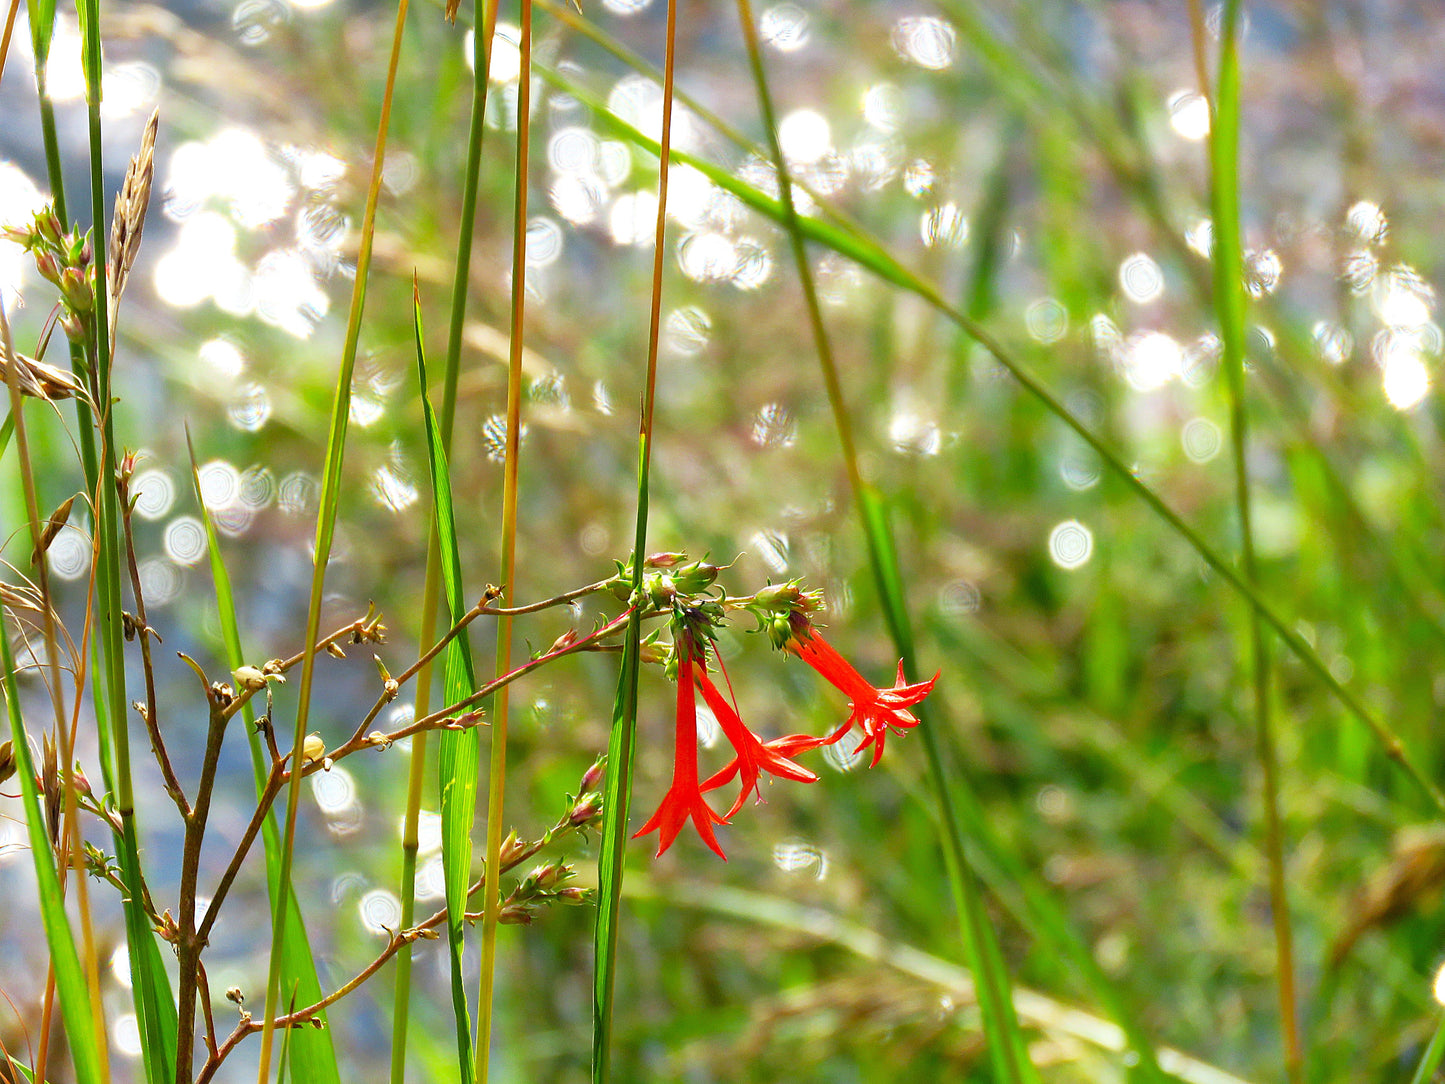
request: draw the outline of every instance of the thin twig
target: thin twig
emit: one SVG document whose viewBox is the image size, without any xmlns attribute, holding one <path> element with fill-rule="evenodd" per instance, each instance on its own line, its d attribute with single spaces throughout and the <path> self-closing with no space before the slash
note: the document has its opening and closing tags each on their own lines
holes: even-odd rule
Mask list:
<svg viewBox="0 0 1445 1084">
<path fill-rule="evenodd" d="M 120 487 L 120 505 L 126 557 L 136 609 L 135 625 L 141 649 L 143 674 L 146 690 L 146 704 L 140 711 L 151 741 L 153 754 L 161 771 L 166 790 L 176 804 L 183 820 L 190 820 L 191 809 L 174 769 L 159 726 L 158 705 L 150 640 L 153 632 L 148 625 L 142 585 L 136 560 L 129 492 L 129 475 L 123 471 L 118 483 Z"/>
<path fill-rule="evenodd" d="M 275 1027 L 282 1028 L 301 1026 L 311 1021 L 322 1011 L 355 990 L 384 966 L 398 951 L 424 936 L 424 931 L 435 929 L 446 921 L 447 913 L 444 907 L 422 922 L 403 930 L 392 933 L 387 945 L 378 956 L 346 983 L 317 1002 L 279 1017 L 272 1022 Z M 231 1034 L 210 1057 L 197 1078 L 196 1084 L 207 1084 L 236 1045 L 249 1034 L 261 1030 L 263 1025 L 245 1014 Z M 567 820 L 563 819 L 541 838 L 518 850 L 511 851 L 497 864 L 501 873 L 508 873 L 574 828 Z M 488 878 L 484 874 L 466 890 L 469 898 L 487 886 Z"/>
</svg>

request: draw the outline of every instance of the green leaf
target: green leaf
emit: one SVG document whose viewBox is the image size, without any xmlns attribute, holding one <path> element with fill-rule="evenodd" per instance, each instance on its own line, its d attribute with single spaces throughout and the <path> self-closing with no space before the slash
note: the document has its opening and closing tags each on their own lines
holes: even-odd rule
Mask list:
<svg viewBox="0 0 1445 1084">
<path fill-rule="evenodd" d="M 49 50 L 53 35 L 56 16 L 56 0 L 27 0 L 27 15 L 31 30 L 32 45 L 37 71 L 43 79 L 43 73 L 48 63 Z"/>
<path fill-rule="evenodd" d="M 41 918 L 54 970 L 66 1034 L 77 1084 L 102 1084 L 102 1062 L 96 1036 L 91 1000 L 70 926 L 50 843 L 45 831 L 36 788 L 36 776 L 21 715 L 8 627 L 0 608 L 0 661 L 4 668 L 3 682 L 19 781 L 21 787 L 30 846 L 36 872 Z"/>
<path fill-rule="evenodd" d="M 447 925 L 451 967 L 452 995 L 462 1082 L 471 1082 L 473 1074 L 470 1016 L 462 971 L 465 908 L 472 860 L 471 830 L 475 817 L 480 759 L 480 735 L 475 727 L 441 731 L 438 761 L 442 831 L 442 854 L 448 919 Z M 462 595 L 461 570 L 447 460 L 436 417 L 428 395 L 419 298 L 414 293 L 414 335 L 429 460 L 434 514 L 446 599 L 451 621 L 456 622 L 467 609 Z M 464 628 L 445 647 L 444 702 L 456 703 L 477 689 L 468 634 Z"/>
<path fill-rule="evenodd" d="M 187 443 L 191 461 L 193 486 L 206 536 L 227 668 L 233 670 L 247 662 L 242 647 L 233 591 L 212 519 L 201 495 L 196 454 L 187 428 Z M 282 982 L 302 1005 L 314 1004 L 324 996 L 316 971 L 314 957 L 294 886 L 286 885 L 287 899 L 282 934 Z M 330 1026 L 302 1029 L 290 1039 L 290 1062 L 297 1079 L 325 1084 L 340 1084 L 340 1073 Z M 267 872 L 268 897 L 274 908 L 280 886 L 280 835 L 274 811 L 264 819 L 261 832 Z M 255 788 L 259 799 L 268 778 L 267 754 L 256 726 L 253 706 L 249 700 L 242 709 L 250 750 Z M 326 1021 L 324 1010 L 316 1018 Z"/>
</svg>

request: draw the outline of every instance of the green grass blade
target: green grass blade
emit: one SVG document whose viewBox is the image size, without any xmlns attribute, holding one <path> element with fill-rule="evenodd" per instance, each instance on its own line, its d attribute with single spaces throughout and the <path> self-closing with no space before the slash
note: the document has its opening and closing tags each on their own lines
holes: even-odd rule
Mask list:
<svg viewBox="0 0 1445 1084">
<path fill-rule="evenodd" d="M 640 662 L 640 613 L 635 609 L 629 618 L 612 717 L 607 756 L 608 767 L 603 799 L 603 820 L 598 861 L 598 887 L 594 937 L 594 1003 L 592 1066 L 593 1084 L 603 1084 L 609 1077 L 623 866 L 628 835 L 632 771 L 635 753 L 637 704 Z M 640 439 L 639 477 L 645 476 L 648 438 L 645 432 Z M 633 595 L 640 590 L 641 560 L 633 560 Z M 645 522 L 647 511 L 647 489 L 642 486 L 639 498 L 640 517 Z"/>
<path fill-rule="evenodd" d="M 335 385 L 317 518 L 312 574 L 292 749 L 298 756 L 305 738 L 315 671 L 315 647 L 319 632 L 325 577 L 333 540 L 350 410 L 351 391 L 372 256 L 377 211 L 386 156 L 387 139 L 400 52 L 406 0 L 399 0 L 397 30 L 393 39 L 379 119 L 341 359 Z M 268 1080 L 280 988 L 282 936 L 272 936 L 257 1082 L 263 1084 Z M 279 885 L 289 887 L 302 773 L 293 769 L 288 789 L 287 812 L 280 853 Z M 290 894 L 282 892 L 273 904 L 272 931 L 284 929 L 284 902 Z"/>
<path fill-rule="evenodd" d="M 30 27 L 35 64 L 40 77 L 39 81 L 43 90 L 44 80 L 43 73 L 48 64 L 49 49 L 53 35 L 57 9 L 56 0 L 27 0 L 27 14 Z"/>
<path fill-rule="evenodd" d="M 1445 1017 L 1442 1017 L 1429 1042 L 1411 1079 L 1411 1084 L 1428 1084 L 1435 1079 L 1435 1074 L 1445 1055 Z"/>
<path fill-rule="evenodd" d="M 233 671 L 247 661 L 242 645 L 232 585 L 212 519 L 201 495 L 196 454 L 187 428 L 187 444 L 190 454 L 193 489 L 205 533 L 227 668 Z M 288 884 L 284 923 L 281 935 L 283 950 L 282 979 L 284 986 L 295 991 L 300 1004 L 314 1004 L 325 996 L 316 973 L 315 960 L 294 886 Z M 330 1026 L 318 1029 L 306 1027 L 290 1038 L 290 1063 L 300 1079 L 326 1084 L 339 1084 L 340 1073 Z M 280 885 L 280 835 L 274 811 L 264 819 L 261 831 L 267 874 L 268 898 L 274 908 Z M 268 756 L 257 728 L 253 706 L 249 700 L 242 709 L 253 770 L 253 778 L 258 798 L 266 785 Z M 317 1016 L 325 1023 L 324 1011 Z"/>
<path fill-rule="evenodd" d="M 472 860 L 471 829 L 475 818 L 480 760 L 480 733 L 475 726 L 459 730 L 443 730 L 440 737 L 438 763 L 442 834 L 442 854 L 447 911 L 447 930 L 451 969 L 451 988 L 457 1036 L 460 1081 L 471 1082 L 474 1078 L 471 1022 L 462 970 L 464 945 L 466 900 Z M 441 440 L 437 418 L 427 394 L 427 379 L 419 297 L 414 294 L 414 323 L 416 358 L 424 413 L 436 535 L 450 622 L 456 622 L 467 608 L 462 594 L 461 569 L 447 459 Z M 444 701 L 452 704 L 477 689 L 468 633 L 464 628 L 445 648 Z"/>
<path fill-rule="evenodd" d="M 86 400 L 76 396 L 77 430 L 87 489 L 94 497 L 98 511 L 96 533 L 101 545 L 95 571 L 97 590 L 97 634 L 92 642 L 97 678 L 91 685 L 103 781 L 114 800 L 122 826 L 114 835 L 117 865 L 126 888 L 123 909 L 133 999 L 142 1040 L 143 1063 L 147 1084 L 168 1084 L 175 1079 L 178 1016 L 168 977 L 150 921 L 141 903 L 143 886 L 131 778 L 125 695 L 125 677 L 121 632 L 119 523 L 114 483 L 115 464 L 109 412 L 97 420 Z M 55 19 L 55 0 L 28 0 L 27 8 L 37 60 L 35 71 L 48 178 L 61 228 L 68 229 L 63 171 L 53 105 L 46 91 L 46 59 Z M 81 345 L 70 343 L 72 369 L 78 379 L 89 384 Z M 97 448 L 97 429 L 106 441 Z"/>
<path fill-rule="evenodd" d="M 520 0 L 520 31 L 512 242 L 511 292 L 502 505 L 500 529 L 500 564 L 502 581 L 515 599 L 517 588 L 517 541 L 525 305 L 527 290 L 527 215 L 530 170 L 533 16 L 532 0 Z M 511 686 L 504 685 L 494 694 L 490 734 L 484 868 L 498 870 L 503 837 L 507 753 Z M 484 889 L 478 1010 L 478 1034 L 475 1052 L 475 1078 L 485 1084 L 489 1077 L 493 1027 L 497 936 L 501 905 L 500 879 L 492 878 Z M 495 675 L 499 678 L 511 669 L 513 622 L 511 615 L 500 616 L 495 625 Z"/>
<path fill-rule="evenodd" d="M 17 769 L 23 797 L 26 823 L 36 874 L 41 917 L 52 963 L 77 1084 L 101 1084 L 104 1079 L 101 1058 L 92 1024 L 91 1002 L 65 906 L 50 844 L 45 832 L 36 787 L 36 777 L 21 716 L 13 655 L 10 647 L 8 623 L 0 610 L 0 659 L 4 668 L 4 689 Z"/>
<path fill-rule="evenodd" d="M 932 788 L 944 828 L 946 864 L 976 984 L 985 1033 L 996 1076 L 1002 1080 L 1033 1082 L 1038 1081 L 1013 1005 L 1010 980 L 975 873 L 966 853 L 964 824 L 958 810 L 957 792 L 969 790 L 969 783 L 955 779 L 959 772 L 946 766 L 936 713 L 930 703 L 915 705 Z M 866 483 L 856 493 L 877 589 L 906 677 L 911 683 L 919 680 L 912 632 L 895 541 L 881 496 Z"/>
<path fill-rule="evenodd" d="M 779 182 L 784 221 L 806 305 L 814 346 L 837 432 L 839 449 L 864 532 L 873 577 L 892 637 L 906 671 L 917 679 L 913 636 L 897 552 L 880 496 L 862 479 L 854 436 L 855 428 L 842 386 L 799 225 L 790 172 L 779 140 L 777 122 L 750 0 L 738 0 L 739 16 L 759 105 Z M 989 1058 L 997 1079 L 1024 1084 L 1037 1080 L 1013 1007 L 1009 977 L 964 844 L 964 837 L 935 729 L 920 714 L 934 797 L 946 829 L 943 850 L 952 892 L 975 975 Z"/>
<path fill-rule="evenodd" d="M 634 606 L 629 615 L 609 740 L 601 845 L 598 862 L 598 902 L 594 930 L 594 994 L 592 1071 L 593 1084 L 602 1084 L 609 1079 L 621 905 L 633 765 L 635 754 L 641 630 L 640 611 Z M 668 181 L 672 159 L 671 137 L 675 88 L 674 71 L 677 18 L 677 0 L 668 0 L 664 59 L 661 138 L 656 150 L 659 159 L 658 202 L 654 241 L 647 364 L 639 439 L 637 507 L 631 570 L 631 597 L 636 600 L 641 590 L 649 513 L 650 472 L 656 393 L 661 304 L 666 233 Z"/>
<path fill-rule="evenodd" d="M 1236 513 L 1240 524 L 1242 572 L 1253 587 L 1260 583 L 1255 550 L 1247 456 L 1248 431 L 1245 379 L 1246 300 L 1239 192 L 1240 67 L 1238 45 L 1239 1 L 1226 0 L 1221 17 L 1219 72 L 1212 105 L 1209 142 L 1212 185 L 1214 296 L 1229 394 Z M 1293 936 L 1283 851 L 1283 829 L 1279 804 L 1279 771 L 1271 712 L 1271 658 L 1259 612 L 1251 609 L 1248 615 L 1257 753 L 1261 770 L 1271 910 L 1276 952 L 1276 982 L 1286 1078 L 1294 1084 L 1303 1082 L 1304 1059 L 1296 1005 Z M 1202 50 L 1204 29 L 1197 1 L 1193 6 L 1196 39 Z"/>
</svg>

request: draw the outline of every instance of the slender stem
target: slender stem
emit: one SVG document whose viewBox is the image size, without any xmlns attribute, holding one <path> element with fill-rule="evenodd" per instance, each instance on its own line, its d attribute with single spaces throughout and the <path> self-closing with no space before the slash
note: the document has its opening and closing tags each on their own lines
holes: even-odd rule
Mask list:
<svg viewBox="0 0 1445 1084">
<path fill-rule="evenodd" d="M 356 736 L 326 756 L 332 764 L 364 749 L 387 747 L 397 741 L 451 726 L 466 725 L 453 722 L 453 717 L 518 679 L 563 656 L 594 649 L 599 641 L 622 630 L 628 624 L 630 610 L 587 636 L 533 659 L 483 686 L 463 700 L 416 719 L 408 725 L 384 734 L 377 740 Z M 203 942 L 207 939 L 221 907 L 272 804 L 282 788 L 297 774 L 285 768 L 291 759 L 289 754 L 285 757 L 275 756 L 271 771 L 251 819 L 244 831 L 230 862 L 212 895 L 212 901 L 198 932 L 198 938 Z M 324 762 L 303 764 L 301 775 L 309 775 L 326 768 Z M 241 708 L 239 700 L 225 712 L 228 718 Z"/>
<path fill-rule="evenodd" d="M 499 0 L 477 0 L 481 16 L 473 30 L 472 91 L 462 211 L 453 279 L 442 399 L 438 420 L 440 441 L 444 455 L 450 457 L 460 372 L 460 357 L 469 288 L 469 272 L 476 218 L 491 55 Z M 415 860 L 411 841 L 417 837 L 426 747 L 424 735 L 414 744 L 403 833 L 403 911 L 414 896 Z M 409 997 L 410 951 L 408 947 L 398 970 L 393 1015 L 399 1026 L 393 1035 L 391 1084 L 404 1084 L 407 1001 Z M 422 625 L 425 634 L 435 627 L 440 604 L 442 577 L 440 542 L 433 515 L 426 568 Z M 454 19 L 457 0 L 450 0 L 445 13 L 449 21 Z M 430 687 L 418 700 L 419 708 L 429 702 Z M 461 983 L 457 974 L 453 984 Z"/>
<path fill-rule="evenodd" d="M 191 809 L 172 764 L 159 725 L 157 700 L 150 640 L 153 633 L 148 625 L 141 581 L 136 560 L 131 512 L 128 497 L 128 479 L 124 478 L 119 482 L 122 487 L 121 506 L 126 558 L 136 609 L 136 629 L 142 655 L 142 667 L 147 699 L 142 716 L 151 741 L 153 754 L 161 770 L 166 791 L 173 799 L 183 820 L 189 820 Z"/>
<path fill-rule="evenodd" d="M 2 78 L 7 59 L 20 0 L 11 0 L 6 17 L 3 33 L 0 33 L 0 78 Z"/>
<path fill-rule="evenodd" d="M 41 519 L 19 385 L 19 363 L 15 356 L 8 316 L 0 303 L 0 357 L 4 358 L 22 487 L 35 561 L 41 605 L 43 638 L 50 675 L 50 698 L 54 713 L 64 811 L 56 851 L 61 894 L 65 893 L 70 868 L 80 868 L 76 878 L 78 914 L 82 936 L 82 960 L 91 997 L 92 1014 L 102 1071 L 109 1076 L 108 1044 L 100 992 L 98 967 L 86 880 L 81 863 L 82 849 L 73 772 L 74 768 L 73 734 L 66 721 L 55 611 L 52 606 L 48 563 L 41 545 Z M 44 1012 L 48 1015 L 52 1004 L 55 976 L 53 962 L 48 969 Z M 50 1028 L 43 1027 L 46 1037 Z"/>
<path fill-rule="evenodd" d="M 293 1011 L 274 1020 L 275 1026 L 284 1028 L 297 1026 L 309 1022 L 322 1011 L 358 988 L 394 956 L 403 957 L 410 945 L 445 922 L 448 913 L 444 907 L 417 925 L 403 926 L 391 936 L 385 949 L 350 980 L 314 1004 Z M 262 1027 L 246 1015 L 223 1044 L 215 1048 L 197 1079 L 197 1084 L 207 1084 L 219 1068 L 221 1063 L 244 1037 Z M 574 828 L 568 821 L 561 821 L 541 838 L 523 847 L 509 851 L 498 867 L 501 874 L 510 871 Z M 470 898 L 489 884 L 485 874 L 466 889 Z"/>
<path fill-rule="evenodd" d="M 293 748 L 301 749 L 306 731 L 315 667 L 314 647 L 319 630 L 324 583 L 333 538 L 352 383 L 372 254 L 377 209 L 385 160 L 388 128 L 399 60 L 401 32 L 408 0 L 399 0 L 397 27 L 390 56 L 361 231 L 360 243 L 341 362 L 337 378 L 327 447 L 328 455 L 319 508 L 305 640 L 306 651 L 302 666 Z M 257 1076 L 258 1084 L 266 1084 L 269 1077 L 272 1050 L 273 1020 L 279 1004 L 282 939 L 280 935 L 290 894 L 290 878 L 300 794 L 300 772 L 293 772 L 291 780 L 286 821 L 283 834 L 277 892 L 272 915 L 273 938 L 269 962 L 261 1050 Z"/>
<path fill-rule="evenodd" d="M 1210 102 L 1210 146 L 1213 214 L 1214 298 L 1219 320 L 1224 369 L 1228 379 L 1236 509 L 1240 524 L 1243 576 L 1256 588 L 1260 580 L 1254 540 L 1247 455 L 1248 433 L 1245 378 L 1245 304 L 1238 181 L 1238 156 L 1240 79 L 1237 32 L 1239 0 L 1225 0 L 1221 25 L 1219 69 L 1215 95 L 1210 96 L 1207 82 L 1200 87 Z M 1261 769 L 1272 921 L 1276 946 L 1277 991 L 1287 1078 L 1292 1084 L 1302 1084 L 1304 1057 L 1298 1023 L 1292 926 L 1285 876 L 1279 790 L 1279 771 L 1271 714 L 1271 678 L 1270 653 L 1259 611 L 1250 609 L 1249 618 L 1257 754 Z M 1190 0 L 1196 39 L 1196 64 L 1202 63 L 1203 48 L 1198 0 Z"/>
<path fill-rule="evenodd" d="M 193 1060 L 196 1001 L 201 954 L 207 943 L 198 936 L 196 925 L 196 892 L 201 852 L 220 753 L 229 715 L 219 697 L 208 696 L 210 703 L 208 734 L 194 806 L 186 820 L 181 867 L 178 926 L 176 949 L 179 966 L 178 1002 L 179 1006 L 179 1024 L 176 1074 L 177 1084 L 188 1084 L 193 1078 Z M 219 909 L 214 899 L 207 909 L 207 917 Z"/>
<path fill-rule="evenodd" d="M 658 201 L 654 238 L 646 376 L 639 436 L 638 495 L 631 569 L 633 609 L 628 623 L 608 751 L 608 772 L 602 847 L 599 856 L 599 898 L 594 939 L 594 1009 L 592 1081 L 601 1084 L 609 1078 L 621 896 L 635 748 L 642 612 L 637 605 L 641 592 L 649 512 L 650 468 L 654 427 L 661 303 L 666 245 L 667 201 L 670 175 L 673 108 L 675 90 L 676 0 L 668 0 L 663 75 L 662 122 L 658 152 Z"/>
<path fill-rule="evenodd" d="M 401 929 L 409 928 L 414 920 L 416 867 L 420 848 L 420 812 L 426 773 L 428 733 L 424 731 L 414 736 L 408 770 L 408 786 L 402 830 Z M 410 941 L 397 948 L 397 964 L 394 977 L 390 1084 L 405 1084 L 407 1035 L 409 1016 L 412 957 Z M 425 643 L 433 636 L 438 616 L 441 581 L 439 542 L 434 524 L 428 531 L 429 541 L 421 610 L 419 642 Z M 431 652 L 418 659 L 414 715 L 426 715 L 432 701 Z"/>
<path fill-rule="evenodd" d="M 532 0 L 520 0 L 520 30 L 511 298 L 510 339 L 507 394 L 507 431 L 503 475 L 503 502 L 501 522 L 501 563 L 503 580 L 509 589 L 515 589 L 522 369 L 526 288 L 526 257 L 531 99 Z M 483 906 L 480 985 L 475 1052 L 475 1080 L 480 1084 L 488 1080 L 492 1025 L 497 929 L 501 903 L 499 880 L 489 888 Z M 504 685 L 494 700 L 489 762 L 485 869 L 496 868 L 502 844 L 510 689 Z M 501 675 L 511 668 L 512 616 L 504 614 L 497 622 L 496 672 Z"/>
</svg>

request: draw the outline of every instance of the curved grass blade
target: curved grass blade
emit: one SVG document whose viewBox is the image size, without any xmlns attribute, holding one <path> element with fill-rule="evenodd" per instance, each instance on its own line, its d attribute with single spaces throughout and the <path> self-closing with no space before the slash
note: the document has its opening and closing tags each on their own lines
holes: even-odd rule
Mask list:
<svg viewBox="0 0 1445 1084">
<path fill-rule="evenodd" d="M 206 537 L 227 669 L 233 671 L 247 661 L 241 643 L 233 590 L 211 516 L 201 494 L 197 459 L 188 426 L 186 436 L 192 471 L 193 489 Z M 282 980 L 301 1004 L 315 1004 L 325 996 L 317 976 L 313 953 L 294 887 L 286 884 L 287 899 L 281 937 L 283 951 Z M 339 1084 L 340 1073 L 330 1027 L 300 1029 L 290 1040 L 290 1063 L 300 1079 L 325 1084 Z M 274 906 L 280 888 L 280 835 L 274 811 L 264 819 L 261 830 L 267 874 L 268 898 Z M 248 700 L 242 710 L 251 757 L 254 784 L 259 799 L 267 778 L 267 755 L 256 727 L 255 711 Z M 317 1018 L 326 1022 L 324 1010 Z"/>
<path fill-rule="evenodd" d="M 861 520 L 874 581 L 895 646 L 912 681 L 917 681 L 913 634 L 907 610 L 900 562 L 879 494 L 863 480 L 859 465 L 851 415 L 845 398 L 799 226 L 790 173 L 781 146 L 758 35 L 749 0 L 738 0 L 738 11 L 758 99 L 777 174 L 786 227 L 805 301 L 816 351 L 856 508 Z M 1008 974 L 964 842 L 964 836 L 936 731 L 921 714 L 932 792 L 945 826 L 945 862 L 965 944 L 974 968 L 989 1057 L 997 1078 L 1022 1084 L 1037 1080 L 1013 1007 Z"/>
<path fill-rule="evenodd" d="M 1435 1079 L 1436 1071 L 1445 1057 L 1445 1018 L 1442 1018 L 1431 1038 L 1411 1079 L 1411 1084 L 1426 1084 Z"/>
<path fill-rule="evenodd" d="M 444 729 L 440 737 L 438 763 L 442 833 L 442 848 L 453 1005 L 457 1036 L 459 1079 L 466 1084 L 474 1079 L 471 1023 L 463 974 L 463 960 L 466 900 L 472 857 L 470 832 L 475 818 L 481 738 L 476 726 L 458 730 Z M 455 622 L 467 608 L 462 595 L 461 569 L 446 452 L 442 446 L 437 418 L 429 400 L 419 295 L 414 284 L 414 338 L 425 425 L 438 550 L 450 622 Z M 471 694 L 477 686 L 468 633 L 465 628 L 448 642 L 444 652 L 444 702 L 453 703 Z"/>
<path fill-rule="evenodd" d="M 861 959 L 883 965 L 918 981 L 965 994 L 976 987 L 975 976 L 952 962 L 809 904 L 732 886 L 700 885 L 680 881 L 662 885 L 637 877 L 629 881 L 627 895 L 632 898 L 662 900 L 671 905 L 729 918 L 749 926 L 769 927 L 838 946 Z M 1033 1026 L 1127 1056 L 1132 1052 L 1127 1035 L 1111 1023 L 1030 989 L 1014 988 L 1013 999 L 1018 1014 Z M 1159 1059 L 1165 1072 L 1188 1084 L 1248 1084 L 1243 1079 L 1173 1048 L 1160 1048 Z"/>
<path fill-rule="evenodd" d="M 0 609 L 0 662 L 3 666 L 3 684 L 30 845 L 36 873 L 41 918 L 52 961 L 77 1084 L 101 1084 L 105 1078 L 91 1018 L 91 1000 L 66 912 L 52 850 L 45 831 L 36 788 L 36 776 L 21 715 L 13 654 L 10 645 L 8 623 Z"/>
<path fill-rule="evenodd" d="M 1131 470 L 1126 460 L 978 322 L 943 297 L 935 285 L 903 265 L 877 241 L 830 221 L 800 216 L 797 226 L 804 237 L 852 260 L 886 282 L 913 293 L 968 335 L 1009 371 L 1023 389 L 1081 438 L 1113 473 L 1201 558 L 1231 589 L 1245 599 L 1312 675 L 1348 712 L 1367 727 L 1387 758 L 1395 763 L 1438 810 L 1445 813 L 1445 791 L 1427 776 L 1410 750 L 1390 726 L 1369 709 L 1361 698 L 1334 675 L 1325 661 L 1270 601 L 1151 487 Z M 554 69 L 536 63 L 537 73 L 588 107 L 599 128 L 657 155 L 659 143 L 607 109 L 605 102 Z M 721 166 L 679 150 L 671 158 L 694 168 L 749 207 L 781 225 L 787 222 L 781 201 L 743 181 Z"/>
</svg>

